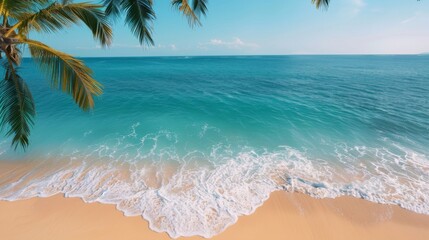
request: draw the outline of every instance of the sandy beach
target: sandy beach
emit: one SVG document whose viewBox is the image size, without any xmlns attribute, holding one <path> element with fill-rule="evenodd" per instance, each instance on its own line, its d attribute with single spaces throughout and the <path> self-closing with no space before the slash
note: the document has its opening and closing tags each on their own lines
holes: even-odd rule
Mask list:
<svg viewBox="0 0 429 240">
<path fill-rule="evenodd" d="M 236 239 L 332 239 L 414 239 L 429 239 L 429 216 L 417 214 L 394 206 L 381 205 L 358 199 L 347 197 L 332 199 L 314 199 L 303 194 L 280 192 L 275 192 L 263 206 L 257 209 L 253 215 L 240 217 L 238 222 L 213 239 L 231 240 Z M 126 217 L 113 206 L 96 203 L 88 204 L 77 198 L 65 198 L 58 195 L 48 198 L 36 198 L 12 202 L 0 201 L 0 239 L 17 240 L 31 239 L 35 240 L 64 239 L 62 240 L 89 239 L 93 240 L 136 239 L 170 239 L 166 233 L 157 233 L 150 230 L 146 221 L 140 217 Z M 198 237 L 181 239 L 203 239 Z"/>
<path fill-rule="evenodd" d="M 159 1 L 145 0 L 0 0 L 0 57 L 2 61 L 0 87 L 0 240 L 285 240 L 429 240 L 429 1 L 311 0 L 280 1 L 174 0 Z"/>
</svg>

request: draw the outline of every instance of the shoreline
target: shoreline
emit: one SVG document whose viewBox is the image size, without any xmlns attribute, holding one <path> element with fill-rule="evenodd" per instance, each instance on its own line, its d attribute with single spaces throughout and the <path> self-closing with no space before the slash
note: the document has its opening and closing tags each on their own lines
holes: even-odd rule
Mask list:
<svg viewBox="0 0 429 240">
<path fill-rule="evenodd" d="M 303 194 L 278 191 L 271 194 L 269 199 L 251 215 L 240 217 L 236 223 L 211 239 L 225 240 L 242 239 L 284 239 L 285 235 L 293 239 L 411 239 L 418 240 L 429 239 L 429 215 L 423 215 L 406 210 L 396 206 L 379 204 L 351 197 L 342 197 L 334 199 L 316 199 Z M 84 203 L 80 198 L 66 198 L 60 195 L 56 195 L 48 198 L 33 198 L 25 200 L 11 201 L 0 201 L 0 239 L 32 239 L 36 240 L 57 239 L 89 239 L 93 240 L 126 239 L 172 239 L 165 233 L 158 233 L 151 230 L 147 221 L 140 216 L 134 217 L 126 217 L 112 205 L 97 203 Z M 205 239 L 197 236 L 178 238 L 186 240 Z"/>
</svg>

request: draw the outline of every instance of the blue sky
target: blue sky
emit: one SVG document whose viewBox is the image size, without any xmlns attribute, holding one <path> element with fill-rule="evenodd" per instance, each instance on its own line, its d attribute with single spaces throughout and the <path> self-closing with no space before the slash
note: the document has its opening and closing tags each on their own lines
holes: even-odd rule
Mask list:
<svg viewBox="0 0 429 240">
<path fill-rule="evenodd" d="M 170 5 L 170 0 L 154 0 L 157 19 L 154 23 L 155 47 L 141 47 L 136 39 L 122 21 L 117 21 L 114 25 L 114 40 L 111 48 L 103 49 L 93 40 L 90 31 L 81 26 L 71 28 L 65 31 L 47 35 L 31 34 L 32 38 L 44 41 L 49 45 L 76 56 L 145 56 L 190 55 L 296 54 L 409 54 L 429 52 L 429 0 L 354 0 L 332 0 L 329 10 L 316 10 L 309 0 L 267 0 L 263 1 L 245 0 L 210 0 L 208 16 L 202 19 L 203 26 L 192 28 L 187 24 L 187 20 Z"/>
</svg>

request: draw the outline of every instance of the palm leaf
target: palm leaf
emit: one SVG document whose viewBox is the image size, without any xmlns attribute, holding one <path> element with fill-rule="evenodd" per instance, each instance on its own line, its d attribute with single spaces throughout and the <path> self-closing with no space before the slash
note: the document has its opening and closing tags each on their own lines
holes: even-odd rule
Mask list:
<svg viewBox="0 0 429 240">
<path fill-rule="evenodd" d="M 0 15 L 5 16 L 5 15 L 13 18 L 17 17 L 23 13 L 30 12 L 34 10 L 42 7 L 46 4 L 50 2 L 52 2 L 52 0 L 0 0 Z"/>
<path fill-rule="evenodd" d="M 312 0 L 312 3 L 316 5 L 316 8 L 320 8 L 321 6 L 326 7 L 328 7 L 330 2 L 330 0 Z"/>
<path fill-rule="evenodd" d="M 68 3 L 67 1 L 62 4 L 55 2 L 35 13 L 22 13 L 17 19 L 20 21 L 14 25 L 9 32 L 17 29 L 21 35 L 27 35 L 30 30 L 50 32 L 58 30 L 81 21 L 91 30 L 95 38 L 98 39 L 103 46 L 111 44 L 112 35 L 112 31 L 104 14 L 100 5 L 98 5 L 87 3 Z"/>
<path fill-rule="evenodd" d="M 188 18 L 188 21 L 191 26 L 198 25 L 196 24 L 201 25 L 200 18 L 201 15 L 206 15 L 207 9 L 207 4 L 208 0 L 192 0 L 192 2 L 190 5 L 190 0 L 172 0 L 172 5 L 176 7 L 180 11 Z"/>
<path fill-rule="evenodd" d="M 121 8 L 126 12 L 126 16 L 125 21 L 130 27 L 135 36 L 138 37 L 140 44 L 145 43 L 149 45 L 153 45 L 154 43 L 152 36 L 152 23 L 155 18 L 155 13 L 152 6 L 154 2 L 151 0 L 121 0 Z"/>
<path fill-rule="evenodd" d="M 72 16 L 82 21 L 92 32 L 95 38 L 99 40 L 102 45 L 110 45 L 112 37 L 112 31 L 105 16 L 103 10 L 102 12 L 101 7 L 102 6 L 88 3 L 79 3 L 75 4 L 68 4 L 64 6 L 66 12 L 70 12 Z"/>
<path fill-rule="evenodd" d="M 68 15 L 60 6 L 57 2 L 55 2 L 35 13 L 27 12 L 21 14 L 17 18 L 18 22 L 10 28 L 9 33 L 11 33 L 15 30 L 18 30 L 21 35 L 27 35 L 30 30 L 35 30 L 39 32 L 45 31 L 46 32 L 51 32 L 61 29 L 66 26 L 70 24 L 72 21 Z"/>
<path fill-rule="evenodd" d="M 6 66 L 6 75 L 4 80 L 0 84 L 0 125 L 2 128 L 9 127 L 9 129 L 5 135 L 9 136 L 13 135 L 12 144 L 16 149 L 19 145 L 25 149 L 29 144 L 30 127 L 34 124 L 35 111 L 35 107 L 32 95 L 28 87 L 23 80 L 17 73 L 16 71 Z"/>
<path fill-rule="evenodd" d="M 105 12 L 106 16 L 112 16 L 116 17 L 120 15 L 121 7 L 121 1 L 123 0 L 103 0 L 103 4 L 105 7 Z"/>
<path fill-rule="evenodd" d="M 94 103 L 93 96 L 97 96 L 102 93 L 101 84 L 92 78 L 92 71 L 81 61 L 69 55 L 53 49 L 42 43 L 32 40 L 24 39 L 20 42 L 29 45 L 30 54 L 48 76 L 51 80 L 51 86 L 71 95 L 80 108 L 87 110 L 94 107 Z"/>
</svg>

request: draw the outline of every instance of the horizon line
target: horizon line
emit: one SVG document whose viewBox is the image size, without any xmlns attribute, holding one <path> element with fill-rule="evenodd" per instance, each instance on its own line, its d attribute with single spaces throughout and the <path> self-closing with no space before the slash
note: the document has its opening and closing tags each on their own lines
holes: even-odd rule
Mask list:
<svg viewBox="0 0 429 240">
<path fill-rule="evenodd" d="M 249 57 L 266 56 L 266 57 L 273 56 L 418 56 L 429 55 L 429 52 L 424 52 L 422 53 L 362 53 L 364 54 L 356 53 L 340 53 L 318 54 L 311 54 L 313 53 L 305 54 L 307 53 L 299 54 L 237 54 L 233 55 L 227 54 L 223 54 L 215 55 L 217 54 L 207 55 L 145 55 L 137 56 L 133 55 L 105 56 L 80 56 L 76 55 L 73 57 L 80 58 L 145 58 L 168 57 L 241 57 L 245 56 Z M 30 56 L 26 56 L 22 58 L 33 58 Z"/>
</svg>

